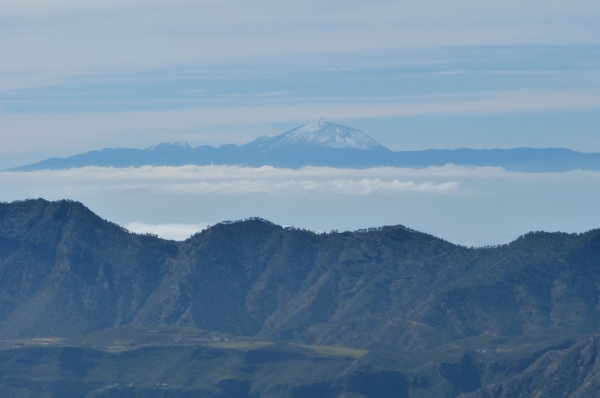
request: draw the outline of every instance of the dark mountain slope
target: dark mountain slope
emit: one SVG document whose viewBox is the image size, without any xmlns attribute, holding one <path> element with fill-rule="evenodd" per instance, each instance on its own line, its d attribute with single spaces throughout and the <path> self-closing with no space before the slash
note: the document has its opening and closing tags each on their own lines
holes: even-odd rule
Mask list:
<svg viewBox="0 0 600 398">
<path fill-rule="evenodd" d="M 599 336 L 593 336 L 565 349 L 552 349 L 545 352 L 538 359 L 517 375 L 499 383 L 493 383 L 474 393 L 461 395 L 462 398 L 498 398 L 521 397 L 545 397 L 552 398 L 569 397 L 574 398 L 595 397 L 600 394 L 600 340 Z"/>
<path fill-rule="evenodd" d="M 98 217 L 78 202 L 49 202 L 42 199 L 0 204 L 0 395 L 18 397 L 45 396 L 130 396 L 293 397 L 316 396 L 380 397 L 384 396 L 489 398 L 534 396 L 579 398 L 597 395 L 600 390 L 599 364 L 600 229 L 581 234 L 530 232 L 510 244 L 491 248 L 465 248 L 397 225 L 364 231 L 322 234 L 278 226 L 261 219 L 215 225 L 183 242 L 165 241 L 152 236 L 132 234 Z M 100 331 L 72 339 L 6 339 L 20 337 L 74 336 Z M 203 331 L 196 328 L 234 333 L 239 336 Z M 354 350 L 324 344 L 368 349 Z"/>
<path fill-rule="evenodd" d="M 216 225 L 181 243 L 128 233 L 116 225 L 100 219 L 79 203 L 36 200 L 0 205 L 0 337 L 71 336 L 112 326 L 165 324 L 196 327 L 270 339 L 382 349 L 422 349 L 473 336 L 525 336 L 594 333 L 600 328 L 598 302 L 600 291 L 600 230 L 582 234 L 530 233 L 507 245 L 494 248 L 467 249 L 400 226 L 386 227 L 367 231 L 321 234 L 281 227 L 259 219 Z"/>
<path fill-rule="evenodd" d="M 52 203 L 40 200 L 0 205 L 0 334 L 5 337 L 50 335 L 57 336 L 74 335 L 130 322 L 134 315 L 157 285 L 177 254 L 178 248 L 176 244 L 148 236 L 132 235 L 116 225 L 103 221 L 79 203 L 64 201 Z"/>
</svg>

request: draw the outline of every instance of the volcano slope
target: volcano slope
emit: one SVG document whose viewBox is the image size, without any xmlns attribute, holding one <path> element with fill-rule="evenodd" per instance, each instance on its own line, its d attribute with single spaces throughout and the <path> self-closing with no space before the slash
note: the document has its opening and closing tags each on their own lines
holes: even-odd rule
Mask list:
<svg viewBox="0 0 600 398">
<path fill-rule="evenodd" d="M 590 396 L 600 381 L 596 361 L 598 348 L 600 277 L 600 230 L 579 234 L 533 232 L 509 244 L 487 248 L 465 248 L 399 225 L 352 232 L 319 234 L 275 225 L 259 218 L 217 224 L 183 242 L 166 241 L 150 235 L 136 235 L 95 215 L 80 203 L 68 201 L 50 202 L 41 199 L 0 204 L 0 374 L 4 396 L 80 396 L 355 396 L 503 396 Z M 184 331 L 202 330 L 228 335 L 218 348 L 212 338 L 187 339 L 186 348 L 176 341 Z M 182 380 L 173 377 L 173 357 L 182 368 L 199 360 L 208 371 L 195 370 Z M 143 343 L 140 336 L 157 326 L 170 327 L 168 339 Z M 190 353 L 207 345 L 216 352 L 192 358 Z M 150 380 L 131 373 L 134 368 L 152 369 Z M 117 362 L 131 364 L 118 374 L 107 370 Z M 111 338 L 114 329 L 132 331 L 123 338 Z M 310 368 L 316 371 L 299 378 L 296 370 Z M 352 355 L 339 355 L 338 350 L 355 350 Z M 547 378 L 557 381 L 549 391 Z M 313 347 L 330 347 L 325 354 Z"/>
</svg>

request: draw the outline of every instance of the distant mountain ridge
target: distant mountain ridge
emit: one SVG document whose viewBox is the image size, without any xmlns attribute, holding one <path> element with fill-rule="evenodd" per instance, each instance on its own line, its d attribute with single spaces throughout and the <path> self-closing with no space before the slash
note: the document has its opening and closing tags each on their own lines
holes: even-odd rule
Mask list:
<svg viewBox="0 0 600 398">
<path fill-rule="evenodd" d="M 300 168 L 306 166 L 325 166 L 343 168 L 398 167 L 411 168 L 421 168 L 451 164 L 464 166 L 501 167 L 512 171 L 535 172 L 561 172 L 579 169 L 586 170 L 600 170 L 600 153 L 584 153 L 562 148 L 543 148 L 487 149 L 479 150 L 463 148 L 454 150 L 438 149 L 415 151 L 392 151 L 359 130 L 325 121 L 320 120 L 272 137 L 264 136 L 244 145 L 224 145 L 217 148 L 209 146 L 191 147 L 187 142 L 165 143 L 143 149 L 121 148 L 107 148 L 65 158 L 50 158 L 37 163 L 12 168 L 4 171 L 27 171 L 78 168 L 89 166 L 110 167 L 172 166 L 195 165 L 234 165 L 256 167 L 267 165 L 286 168 Z"/>
</svg>

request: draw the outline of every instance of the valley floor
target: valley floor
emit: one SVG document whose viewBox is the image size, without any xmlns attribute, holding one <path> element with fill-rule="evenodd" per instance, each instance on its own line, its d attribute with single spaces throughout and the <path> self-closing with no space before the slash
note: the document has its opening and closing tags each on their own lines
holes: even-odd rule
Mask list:
<svg viewBox="0 0 600 398">
<path fill-rule="evenodd" d="M 554 397 L 592 397 L 600 385 L 600 367 L 597 361 L 600 339 L 596 336 L 557 336 L 538 338 L 482 336 L 459 341 L 434 349 L 417 352 L 370 351 L 331 346 L 316 346 L 288 343 L 278 343 L 204 330 L 163 326 L 138 327 L 124 326 L 70 339 L 42 338 L 5 340 L 0 342 L 0 395 L 4 397 L 96 397 L 158 397 L 165 398 L 186 397 L 235 398 L 258 397 L 370 397 L 374 398 L 399 397 L 462 397 L 466 398 L 535 396 Z"/>
</svg>

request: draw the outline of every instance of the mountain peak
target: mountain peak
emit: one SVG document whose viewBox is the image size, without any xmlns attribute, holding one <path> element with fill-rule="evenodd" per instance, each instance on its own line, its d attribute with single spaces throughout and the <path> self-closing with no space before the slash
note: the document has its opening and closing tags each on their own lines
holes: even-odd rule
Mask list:
<svg viewBox="0 0 600 398">
<path fill-rule="evenodd" d="M 269 151 L 292 145 L 311 146 L 340 149 L 345 148 L 350 148 L 364 150 L 372 150 L 383 149 L 386 148 L 361 131 L 337 124 L 329 122 L 322 118 L 317 121 L 299 127 L 273 137 L 264 136 L 248 144 L 264 151 Z"/>
</svg>

